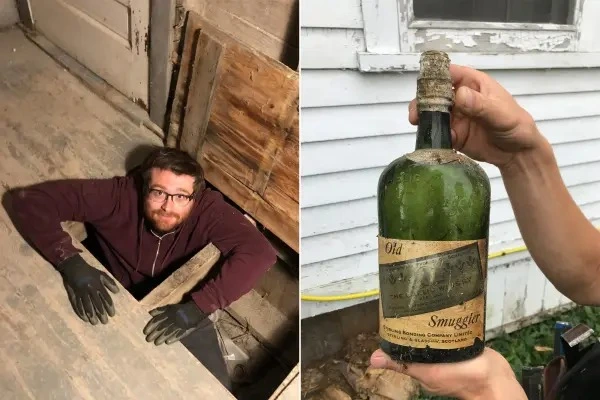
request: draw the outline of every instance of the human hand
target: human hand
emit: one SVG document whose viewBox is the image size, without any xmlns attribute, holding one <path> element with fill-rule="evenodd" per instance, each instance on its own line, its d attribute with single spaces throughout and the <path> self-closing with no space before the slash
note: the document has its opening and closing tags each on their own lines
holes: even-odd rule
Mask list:
<svg viewBox="0 0 600 400">
<path fill-rule="evenodd" d="M 451 64 L 450 71 L 455 92 L 455 98 L 451 116 L 451 127 L 453 147 L 474 159 L 491 163 L 502 169 L 510 166 L 516 155 L 526 153 L 531 150 L 543 146 L 546 141 L 538 131 L 531 115 L 519 105 L 511 95 L 499 83 L 483 72 L 467 67 Z M 409 121 L 415 126 L 418 122 L 418 114 L 416 98 L 409 104 Z"/>
<path fill-rule="evenodd" d="M 194 302 L 192 301 L 182 304 L 175 304 L 159 307 L 150 311 L 150 314 L 153 318 L 144 327 L 143 332 L 146 337 L 147 342 L 153 342 L 157 346 L 164 343 L 169 344 L 175 343 L 199 328 L 204 320 L 208 315 L 202 312 Z"/>
<path fill-rule="evenodd" d="M 113 317 L 115 313 L 114 305 L 111 297 L 106 289 L 107 288 L 114 293 L 118 293 L 119 289 L 114 280 L 106 273 L 91 266 L 78 254 L 66 260 L 57 266 L 57 270 L 61 273 L 66 290 L 71 304 L 76 314 L 84 321 L 96 325 L 99 319 L 104 324 L 108 323 L 108 316 Z"/>
<path fill-rule="evenodd" d="M 477 400 L 481 399 L 490 400 L 502 399 L 521 400 L 527 400 L 526 396 L 507 361 L 497 352 L 489 348 L 485 348 L 484 352 L 476 358 L 461 362 L 430 364 L 412 363 L 400 364 L 393 361 L 381 350 L 376 350 L 372 355 L 370 361 L 372 367 L 395 370 L 412 377 L 418 381 L 425 391 L 434 395 L 453 397 L 466 400 Z"/>
</svg>

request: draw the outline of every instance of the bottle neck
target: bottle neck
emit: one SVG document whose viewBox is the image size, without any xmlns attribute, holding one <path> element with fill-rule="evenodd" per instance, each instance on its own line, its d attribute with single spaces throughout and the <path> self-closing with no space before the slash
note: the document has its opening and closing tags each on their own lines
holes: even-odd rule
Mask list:
<svg viewBox="0 0 600 400">
<path fill-rule="evenodd" d="M 419 122 L 415 149 L 452 149 L 450 122 L 450 115 L 448 112 L 432 111 L 421 111 L 419 114 Z"/>
</svg>

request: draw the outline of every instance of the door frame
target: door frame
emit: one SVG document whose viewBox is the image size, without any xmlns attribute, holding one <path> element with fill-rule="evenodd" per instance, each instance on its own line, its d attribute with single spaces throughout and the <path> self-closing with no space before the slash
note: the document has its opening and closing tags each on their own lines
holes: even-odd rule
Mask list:
<svg viewBox="0 0 600 400">
<path fill-rule="evenodd" d="M 151 120 L 165 132 L 168 130 L 166 110 L 170 91 L 173 64 L 170 58 L 174 48 L 174 30 L 176 6 L 176 0 L 150 0 L 150 25 L 149 30 L 150 34 L 149 63 L 149 115 Z"/>
</svg>

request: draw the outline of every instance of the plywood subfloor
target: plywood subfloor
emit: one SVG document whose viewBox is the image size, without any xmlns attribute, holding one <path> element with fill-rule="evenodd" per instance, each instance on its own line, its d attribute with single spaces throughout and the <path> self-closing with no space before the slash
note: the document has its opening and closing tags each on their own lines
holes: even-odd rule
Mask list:
<svg viewBox="0 0 600 400">
<path fill-rule="evenodd" d="M 0 208 L 0 375 L 0 391 L 3 399 L 107 399 L 126 398 L 145 399 L 234 398 L 181 344 L 159 347 L 146 343 L 142 331 L 150 316 L 123 288 L 114 298 L 117 314 L 108 325 L 91 326 L 78 319 L 72 311 L 59 275 L 19 235 L 10 219 L 10 205 L 5 196 L 6 190 L 48 179 L 83 177 L 107 177 L 123 173 L 137 163 L 149 145 L 161 145 L 160 139 L 145 129 L 134 124 L 96 96 L 27 39 L 18 29 L 0 32 L 0 192 L 4 207 Z M 85 252 L 85 257 L 99 269 L 104 268 Z"/>
</svg>

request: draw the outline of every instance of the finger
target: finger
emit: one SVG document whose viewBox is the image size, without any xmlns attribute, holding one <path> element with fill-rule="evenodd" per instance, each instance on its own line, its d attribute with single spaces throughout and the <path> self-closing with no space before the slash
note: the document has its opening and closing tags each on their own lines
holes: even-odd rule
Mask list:
<svg viewBox="0 0 600 400">
<path fill-rule="evenodd" d="M 377 349 L 371 356 L 370 360 L 371 366 L 375 368 L 388 369 L 403 373 L 405 373 L 406 369 L 406 364 L 402 364 L 395 362 L 385 353 L 381 349 Z"/>
<path fill-rule="evenodd" d="M 168 321 L 164 323 L 160 325 L 159 325 L 148 334 L 146 338 L 147 342 L 153 342 L 164 332 L 172 326 L 172 324 Z"/>
<path fill-rule="evenodd" d="M 413 125 L 417 125 L 419 120 L 418 116 L 417 103 L 416 99 L 413 99 L 409 104 L 409 122 Z"/>
<path fill-rule="evenodd" d="M 470 67 L 465 66 L 456 64 L 450 64 L 449 69 L 452 81 L 453 86 L 457 87 L 462 85 L 471 84 L 476 81 L 477 85 L 479 88 L 479 82 L 485 79 L 485 73 Z"/>
<path fill-rule="evenodd" d="M 115 315 L 115 311 L 114 304 L 110 295 L 104 288 L 102 288 L 99 295 L 102 300 L 105 309 L 110 317 L 112 317 Z"/>
<path fill-rule="evenodd" d="M 173 339 L 172 337 L 170 341 L 167 341 L 167 344 L 171 344 L 176 342 L 184 338 L 196 330 L 196 328 L 191 328 L 193 329 L 188 329 L 187 331 L 183 331 L 175 337 Z"/>
<path fill-rule="evenodd" d="M 92 304 L 92 300 L 89 295 L 89 293 L 85 292 L 84 296 L 80 296 L 81 300 L 81 303 L 83 307 L 83 310 L 89 321 L 92 325 L 96 325 L 98 323 L 98 319 L 96 317 L 96 312 L 94 309 L 94 305 Z"/>
<path fill-rule="evenodd" d="M 89 320 L 89 321 L 92 325 L 96 325 L 98 322 L 98 320 L 96 316 L 94 307 L 91 299 L 89 293 L 86 293 L 86 295 L 82 296 L 82 301 L 85 312 Z"/>
<path fill-rule="evenodd" d="M 168 319 L 167 315 L 162 314 L 154 317 L 148 322 L 143 331 L 144 334 L 148 334 L 153 331 L 164 321 Z"/>
<path fill-rule="evenodd" d="M 77 315 L 85 322 L 89 322 L 89 321 L 85 315 L 82 305 L 80 308 L 79 305 L 80 303 L 75 295 L 74 291 L 70 286 L 66 285 L 66 289 L 68 296 L 68 298 L 76 315 Z"/>
<path fill-rule="evenodd" d="M 166 310 L 166 306 L 162 306 L 157 308 L 156 308 L 149 311 L 149 314 L 153 316 L 156 316 L 161 314 Z"/>
<path fill-rule="evenodd" d="M 155 345 L 159 345 L 163 344 L 166 340 L 170 338 L 176 334 L 180 331 L 180 328 L 178 328 L 174 325 L 170 325 L 170 326 L 162 332 L 154 341 Z"/>
<path fill-rule="evenodd" d="M 113 293 L 115 294 L 119 292 L 119 290 L 118 286 L 115 281 L 111 278 L 105 273 L 101 273 L 100 278 L 101 282 Z"/>
<path fill-rule="evenodd" d="M 490 122 L 494 122 L 494 120 L 510 119 L 511 115 L 507 114 L 506 104 L 498 101 L 491 101 L 480 93 L 468 87 L 461 87 L 456 91 L 455 106 L 459 112 L 469 117 Z"/>
<path fill-rule="evenodd" d="M 80 317 L 86 322 L 90 322 L 90 321 L 85 311 L 83 303 L 83 299 L 81 297 L 77 297 L 76 303 L 77 305 L 77 312 Z"/>
<path fill-rule="evenodd" d="M 102 324 L 107 324 L 108 322 L 108 318 L 106 310 L 104 309 L 104 305 L 99 295 L 99 292 L 94 290 L 90 293 L 90 297 L 92 301 L 95 311 L 96 315 L 99 319 Z"/>
<path fill-rule="evenodd" d="M 176 334 L 166 340 L 166 344 L 169 345 L 170 345 L 179 341 L 183 338 L 189 334 L 190 333 L 180 329 L 176 332 Z"/>
</svg>

